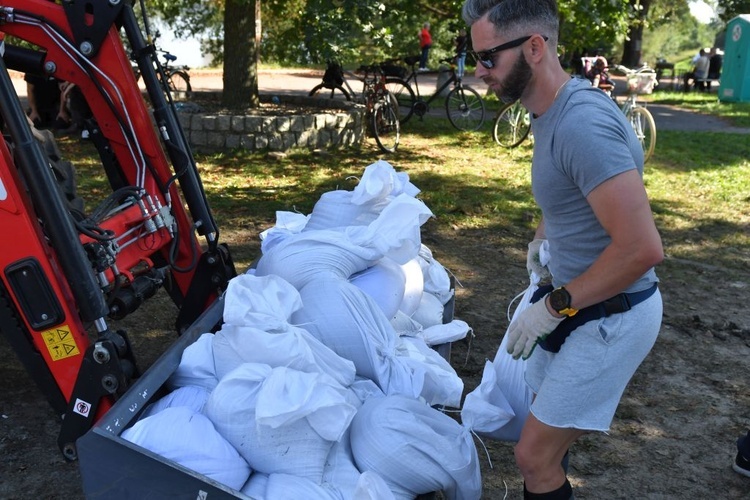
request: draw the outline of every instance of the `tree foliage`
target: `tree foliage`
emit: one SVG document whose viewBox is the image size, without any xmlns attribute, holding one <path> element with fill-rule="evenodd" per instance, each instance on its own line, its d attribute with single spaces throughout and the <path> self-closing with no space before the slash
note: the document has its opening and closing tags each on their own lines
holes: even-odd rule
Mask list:
<svg viewBox="0 0 750 500">
<path fill-rule="evenodd" d="M 460 13 L 463 0 L 265 0 L 262 4 L 260 23 L 262 31 L 259 47 L 252 43 L 246 43 L 261 61 L 290 65 L 323 63 L 332 57 L 349 66 L 417 54 L 419 49 L 417 32 L 425 21 L 430 22 L 433 41 L 431 64 L 435 65 L 443 58 L 453 55 L 454 38 L 463 24 Z M 637 65 L 647 55 L 653 59 L 657 55 L 648 52 L 662 52 L 682 45 L 686 34 L 680 31 L 672 40 L 665 40 L 662 48 L 650 48 L 643 40 L 666 25 L 679 24 L 695 35 L 700 30 L 689 13 L 688 0 L 565 0 L 559 2 L 561 25 L 559 51 L 564 62 L 574 62 L 585 52 L 592 53 L 598 51 L 611 57 L 619 50 L 622 57 L 613 57 L 627 65 Z M 213 56 L 215 62 L 221 62 L 227 42 L 236 47 L 255 38 L 252 23 L 238 23 L 250 32 L 228 31 L 223 15 L 227 2 L 232 1 L 240 4 L 262 0 L 149 0 L 149 8 L 172 27 L 177 36 L 196 35 L 202 37 L 204 50 Z M 742 10 L 750 11 L 750 0 L 716 0 L 723 20 Z M 241 59 L 254 67 L 245 75 L 245 84 L 254 71 L 257 58 Z"/>
<path fill-rule="evenodd" d="M 750 0 L 718 0 L 717 2 L 719 18 L 726 23 L 741 14 L 750 14 Z"/>
</svg>

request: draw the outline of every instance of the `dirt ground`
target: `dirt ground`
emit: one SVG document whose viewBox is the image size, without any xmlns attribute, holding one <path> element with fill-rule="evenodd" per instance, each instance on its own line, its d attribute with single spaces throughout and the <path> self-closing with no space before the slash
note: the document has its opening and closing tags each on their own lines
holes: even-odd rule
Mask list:
<svg viewBox="0 0 750 500">
<path fill-rule="evenodd" d="M 709 253 L 691 261 L 669 258 L 658 268 L 665 308 L 661 334 L 653 350 L 627 388 L 609 434 L 586 435 L 571 450 L 569 475 L 578 499 L 750 499 L 750 480 L 731 471 L 736 439 L 750 427 L 750 392 L 748 386 L 750 351 L 750 313 L 747 305 L 750 270 L 722 268 Z M 485 360 L 493 358 L 507 325 L 506 309 L 512 298 L 526 287 L 524 235 L 510 235 L 518 244 L 507 246 L 509 235 L 498 235 L 491 229 L 478 228 L 467 232 L 439 231 L 427 223 L 422 238 L 437 258 L 458 279 L 455 316 L 468 322 L 476 337 L 453 344 L 451 361 L 469 391 L 478 385 Z M 0 335 L 0 381 L 0 499 L 83 499 L 78 463 L 66 463 L 56 445 L 60 421 L 17 360 L 4 338 Z M 176 311 L 162 294 L 135 315 L 118 326 L 140 334 L 132 339 L 142 367 L 149 366 L 174 339 L 172 327 Z M 512 444 L 483 440 L 493 468 L 478 440 L 485 499 L 522 499 L 522 483 L 513 459 Z M 257 254 L 257 233 L 235 234 L 228 243 L 239 246 L 247 259 Z M 664 245 L 669 254 L 669 240 Z"/>
<path fill-rule="evenodd" d="M 668 259 L 658 269 L 665 306 L 663 329 L 653 350 L 626 391 L 609 435 L 588 435 L 572 448 L 569 475 L 579 499 L 617 499 L 622 498 L 669 499 L 699 498 L 750 499 L 750 481 L 731 471 L 736 439 L 749 425 L 750 396 L 747 383 L 750 354 L 750 318 L 747 303 L 750 274 L 705 263 Z M 485 230 L 463 233 L 432 231 L 428 222 L 423 239 L 437 257 L 458 279 L 455 315 L 473 326 L 476 338 L 454 343 L 451 362 L 465 381 L 467 392 L 478 385 L 485 359 L 493 357 L 507 324 L 504 312 L 510 300 L 525 286 L 525 266 L 520 244 L 509 249 L 498 244 L 499 236 Z M 77 464 L 64 461 L 56 446 L 59 421 L 3 340 L 0 344 L 2 390 L 0 394 L 0 499 L 64 499 L 83 498 Z M 171 329 L 175 309 L 164 299 L 158 299 L 121 327 L 144 333 L 133 341 L 146 367 L 173 339 Z M 492 465 L 492 470 L 479 442 L 485 499 L 521 498 L 522 484 L 513 461 L 512 444 L 484 440 Z M 248 251 L 253 252 L 253 242 L 237 240 Z"/>
</svg>

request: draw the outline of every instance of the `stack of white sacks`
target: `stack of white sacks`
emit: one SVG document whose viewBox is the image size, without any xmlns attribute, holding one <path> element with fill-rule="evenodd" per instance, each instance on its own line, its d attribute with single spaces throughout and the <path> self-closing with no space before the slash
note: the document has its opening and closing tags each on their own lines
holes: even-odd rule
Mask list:
<svg viewBox="0 0 750 500">
<path fill-rule="evenodd" d="M 470 430 L 434 407 L 459 407 L 464 384 L 447 361 L 430 347 L 464 338 L 471 330 L 465 322 L 455 319 L 443 325 L 443 306 L 453 297 L 448 274 L 421 242 L 420 228 L 433 214 L 415 195 L 420 191 L 383 160 L 367 167 L 354 191 L 331 191 L 322 196 L 309 216 L 289 212 L 277 213 L 277 225 L 262 235 L 262 255 L 255 268 L 231 281 L 226 292 L 223 325 L 217 333 L 206 333 L 184 351 L 180 366 L 167 381 L 172 393 L 151 405 L 123 437 L 254 499 L 413 499 L 418 495 L 441 490 L 448 499 L 478 499 L 481 495 L 481 478 L 476 449 Z"/>
</svg>

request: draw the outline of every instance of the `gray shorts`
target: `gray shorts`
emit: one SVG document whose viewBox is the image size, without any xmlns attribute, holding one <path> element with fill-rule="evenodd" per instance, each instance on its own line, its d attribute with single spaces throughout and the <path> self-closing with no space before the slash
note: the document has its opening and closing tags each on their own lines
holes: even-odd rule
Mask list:
<svg viewBox="0 0 750 500">
<path fill-rule="evenodd" d="M 659 333 L 662 317 L 662 298 L 658 289 L 650 298 L 638 304 L 629 311 L 585 323 L 570 334 L 558 353 L 552 353 L 537 347 L 527 361 L 525 376 L 526 383 L 536 395 L 530 410 L 538 420 L 553 427 L 607 432 L 621 398 L 628 383 L 653 346 Z"/>
</svg>

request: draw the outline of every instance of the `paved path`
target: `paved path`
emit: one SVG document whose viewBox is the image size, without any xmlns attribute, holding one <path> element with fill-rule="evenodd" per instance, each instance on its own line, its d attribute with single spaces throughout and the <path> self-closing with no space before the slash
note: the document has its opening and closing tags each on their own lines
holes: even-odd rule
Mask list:
<svg viewBox="0 0 750 500">
<path fill-rule="evenodd" d="M 653 114 L 658 130 L 697 131 L 711 131 L 733 133 L 750 134 L 750 128 L 733 127 L 721 119 L 672 106 L 665 105 L 649 104 L 648 108 Z M 261 70 L 259 74 L 259 90 L 261 94 L 282 96 L 287 95 L 305 95 L 321 81 L 323 72 L 319 70 L 309 70 L 305 69 L 295 70 L 280 69 L 276 70 Z M 221 70 L 191 70 L 191 83 L 195 91 L 216 91 L 224 87 Z M 435 91 L 438 74 L 437 71 L 419 75 L 420 89 Z M 472 75 L 466 75 L 463 81 L 483 94 L 487 92 L 487 85 Z M 13 81 L 19 96 L 26 97 L 26 89 L 21 74 L 12 72 Z M 624 80 L 618 87 L 624 89 Z M 357 91 L 362 89 L 354 86 Z"/>
</svg>

